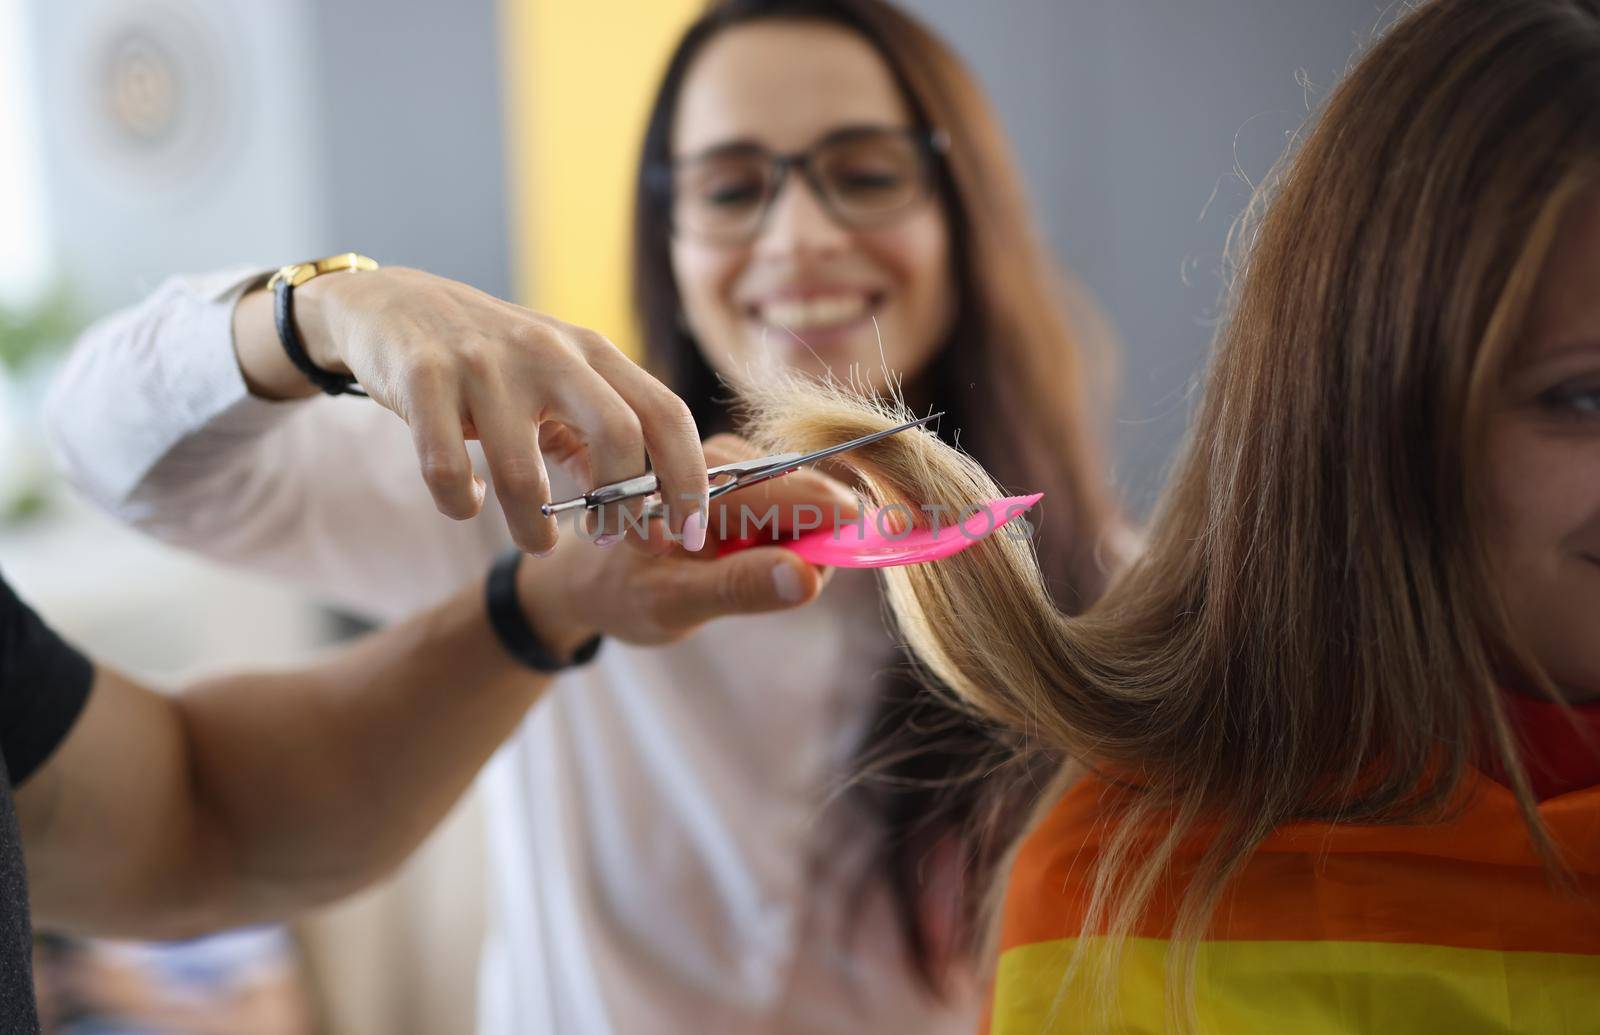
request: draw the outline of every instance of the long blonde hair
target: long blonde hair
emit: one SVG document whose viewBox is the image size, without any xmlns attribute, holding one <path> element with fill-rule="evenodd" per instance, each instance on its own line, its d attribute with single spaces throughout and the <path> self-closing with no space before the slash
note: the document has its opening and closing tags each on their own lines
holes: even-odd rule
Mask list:
<svg viewBox="0 0 1600 1035">
<path fill-rule="evenodd" d="M 1024 733 L 1042 748 L 1114 771 L 1137 792 L 1117 797 L 1115 824 L 1091 890 L 1085 935 L 1099 933 L 1105 990 L 1118 950 L 1186 841 L 1204 839 L 1172 932 L 1168 990 L 1179 1025 L 1193 1024 L 1194 952 L 1228 880 L 1274 828 L 1299 821 L 1419 823 L 1447 815 L 1467 769 L 1487 751 L 1511 777 L 1534 843 L 1554 864 L 1499 698 L 1507 684 L 1554 689 L 1516 641 L 1495 589 L 1483 536 L 1485 426 L 1507 357 L 1518 342 L 1545 255 L 1566 205 L 1592 179 L 1600 148 L 1600 0 L 1439 0 L 1418 6 L 1379 40 L 1330 96 L 1316 126 L 1278 170 L 1246 233 L 1228 320 L 1219 334 L 1196 421 L 1149 529 L 1147 549 L 1084 615 L 1069 618 L 1052 607 L 1027 544 L 1000 534 L 945 562 L 889 571 L 889 595 L 903 634 L 935 678 L 980 712 Z M 844 463 L 875 501 L 967 505 L 996 491 L 978 464 L 925 436 L 898 436 Z M 786 386 L 750 390 L 755 438 L 802 450 L 879 427 L 898 416 L 839 392 Z"/>
</svg>

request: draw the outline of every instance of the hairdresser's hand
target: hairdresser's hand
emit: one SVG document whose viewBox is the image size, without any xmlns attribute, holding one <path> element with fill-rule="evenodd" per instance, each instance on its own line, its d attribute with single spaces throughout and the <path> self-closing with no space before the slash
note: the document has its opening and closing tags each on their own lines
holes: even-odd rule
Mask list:
<svg viewBox="0 0 1600 1035">
<path fill-rule="evenodd" d="M 829 573 L 779 546 L 754 547 L 717 557 L 720 530 L 726 528 L 730 539 L 739 538 L 740 515 L 747 506 L 760 516 L 775 507 L 780 534 L 815 526 L 814 514 L 820 512 L 829 523 L 837 511 L 845 521 L 858 512 L 855 499 L 842 484 L 815 471 L 802 471 L 722 497 L 710 504 L 708 548 L 698 553 L 688 553 L 666 533 L 659 520 L 652 522 L 638 548 L 597 548 L 567 536 L 550 558 L 526 560 L 520 570 L 520 593 L 531 623 L 552 649 L 565 657 L 597 632 L 636 644 L 659 644 L 678 640 L 706 621 L 722 616 L 783 610 L 803 605 L 818 594 Z M 705 443 L 705 458 L 714 465 L 754 454 L 747 444 L 731 436 L 718 436 Z"/>
<path fill-rule="evenodd" d="M 476 515 L 486 490 L 472 470 L 464 440 L 479 438 L 514 542 L 532 554 L 549 551 L 557 541 L 557 523 L 539 510 L 551 498 L 545 457 L 568 464 L 585 484 L 595 485 L 636 476 L 645 470 L 646 450 L 670 500 L 704 499 L 707 466 L 688 406 L 600 335 L 492 297 L 466 285 L 411 269 L 385 268 L 373 272 L 324 274 L 295 289 L 295 320 L 312 361 L 327 370 L 352 374 L 376 402 L 395 412 L 410 426 L 423 478 L 441 513 L 460 520 Z M 315 391 L 284 356 L 273 325 L 271 295 L 260 289 L 240 300 L 234 322 L 236 352 L 252 392 L 271 398 L 303 397 Z M 588 529 L 616 533 L 626 528 L 626 515 L 616 507 L 588 517 Z M 674 534 L 697 508 L 679 505 L 670 515 Z M 638 500 L 620 506 L 637 514 Z M 691 525 L 689 546 L 701 536 Z"/>
</svg>

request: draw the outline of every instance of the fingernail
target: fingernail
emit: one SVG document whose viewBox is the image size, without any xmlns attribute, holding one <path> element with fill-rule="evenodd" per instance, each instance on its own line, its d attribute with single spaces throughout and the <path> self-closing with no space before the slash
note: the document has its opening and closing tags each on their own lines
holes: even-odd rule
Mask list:
<svg viewBox="0 0 1600 1035">
<path fill-rule="evenodd" d="M 805 595 L 798 572 L 791 566 L 785 563 L 781 563 L 773 567 L 773 580 L 778 597 L 782 600 L 789 603 L 798 603 L 804 600 Z"/>
<path fill-rule="evenodd" d="M 707 534 L 704 515 L 699 511 L 695 511 L 685 521 L 682 529 L 683 547 L 690 552 L 697 552 L 703 549 Z"/>
<path fill-rule="evenodd" d="M 532 551 L 530 555 L 537 558 L 546 558 L 554 553 L 555 548 L 553 545 L 541 551 Z"/>
<path fill-rule="evenodd" d="M 606 533 L 596 537 L 594 541 L 594 545 L 602 548 L 611 546 L 620 541 L 624 537 L 620 534 L 614 533 Z"/>
</svg>

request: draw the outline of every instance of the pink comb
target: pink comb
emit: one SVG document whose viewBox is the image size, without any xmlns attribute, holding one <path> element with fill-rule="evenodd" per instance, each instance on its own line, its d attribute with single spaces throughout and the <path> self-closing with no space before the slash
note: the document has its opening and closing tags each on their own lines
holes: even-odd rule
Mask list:
<svg viewBox="0 0 1600 1035">
<path fill-rule="evenodd" d="M 994 499 L 981 505 L 960 524 L 941 524 L 936 533 L 931 527 L 919 527 L 900 535 L 893 534 L 887 521 L 879 516 L 895 510 L 903 520 L 904 508 L 891 507 L 865 514 L 862 527 L 849 523 L 833 528 L 818 529 L 774 542 L 752 539 L 731 541 L 722 545 L 720 554 L 760 545 L 782 545 L 813 564 L 849 568 L 870 568 L 900 566 L 942 559 L 967 549 L 1030 508 L 1042 498 L 1042 493 Z"/>
</svg>

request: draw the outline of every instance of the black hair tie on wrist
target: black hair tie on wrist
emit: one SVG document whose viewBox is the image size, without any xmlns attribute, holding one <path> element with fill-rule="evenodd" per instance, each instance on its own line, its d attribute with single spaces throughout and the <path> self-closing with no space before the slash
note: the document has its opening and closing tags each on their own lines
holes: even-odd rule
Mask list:
<svg viewBox="0 0 1600 1035">
<path fill-rule="evenodd" d="M 369 394 L 360 388 L 355 378 L 349 375 L 330 372 L 315 365 L 306 351 L 295 326 L 293 315 L 293 286 L 287 278 L 275 278 L 274 299 L 275 324 L 280 342 L 291 363 L 314 385 L 328 395 L 352 395 L 365 397 Z"/>
<path fill-rule="evenodd" d="M 516 591 L 516 574 L 523 555 L 520 549 L 512 548 L 501 555 L 492 567 L 486 581 L 486 598 L 489 621 L 501 645 L 516 659 L 534 670 L 545 673 L 556 673 L 588 663 L 597 655 L 604 638 L 597 635 L 579 646 L 570 659 L 564 660 L 552 653 L 538 637 L 528 620 Z"/>
</svg>

